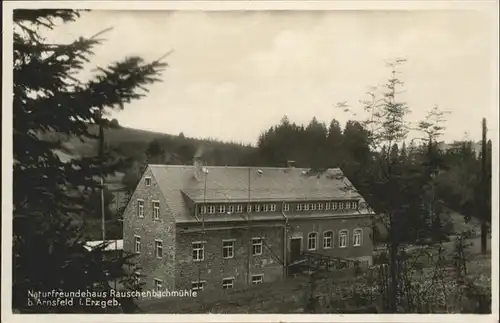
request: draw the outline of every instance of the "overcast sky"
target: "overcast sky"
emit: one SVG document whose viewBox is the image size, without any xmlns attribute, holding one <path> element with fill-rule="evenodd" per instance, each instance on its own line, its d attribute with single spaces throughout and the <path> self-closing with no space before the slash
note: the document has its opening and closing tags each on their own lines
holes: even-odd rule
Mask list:
<svg viewBox="0 0 500 323">
<path fill-rule="evenodd" d="M 485 13 L 470 11 L 337 11 L 320 12 L 294 11 L 222 12 L 170 11 L 95 11 L 84 14 L 80 20 L 58 29 L 54 37 L 64 42 L 80 36 L 89 36 L 109 27 L 115 28 L 104 35 L 107 41 L 96 49 L 91 66 L 102 65 L 129 55 L 139 55 L 149 60 L 155 59 L 171 50 L 175 50 L 166 60 L 170 66 L 163 75 L 163 82 L 151 86 L 148 96 L 125 107 L 124 111 L 114 114 L 121 124 L 135 128 L 196 137 L 208 137 L 254 144 L 260 132 L 279 121 L 284 114 L 297 123 L 308 123 L 313 116 L 327 123 L 334 117 L 343 125 L 350 118 L 362 118 L 362 112 L 354 116 L 334 108 L 338 101 L 347 101 L 360 110 L 358 101 L 366 98 L 364 93 L 372 86 L 384 82 L 388 76 L 385 60 L 404 56 L 409 60 L 401 70 L 406 90 L 403 96 L 412 110 L 411 120 L 420 120 L 435 103 L 449 112 L 445 140 L 462 140 L 466 131 L 473 140 L 480 140 L 481 118 L 487 116 L 496 124 L 494 81 L 496 77 L 494 31 L 493 21 Z"/>
</svg>

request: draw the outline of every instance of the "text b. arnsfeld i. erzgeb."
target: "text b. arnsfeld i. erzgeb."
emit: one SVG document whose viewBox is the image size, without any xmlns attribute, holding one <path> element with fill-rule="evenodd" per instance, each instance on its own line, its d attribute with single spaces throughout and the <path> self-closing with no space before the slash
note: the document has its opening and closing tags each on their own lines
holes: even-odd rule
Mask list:
<svg viewBox="0 0 500 323">
<path fill-rule="evenodd" d="M 116 307 L 120 305 L 120 299 L 128 298 L 143 299 L 148 299 L 174 297 L 188 298 L 193 297 L 197 297 L 198 292 L 190 290 L 175 290 L 171 291 L 167 289 L 162 290 L 132 291 L 134 290 L 123 291 L 119 291 L 111 289 L 110 291 L 104 291 L 100 292 L 81 290 L 68 292 L 55 290 L 49 291 L 42 291 L 28 290 L 28 306 L 67 307 L 96 307 L 105 308 Z"/>
</svg>

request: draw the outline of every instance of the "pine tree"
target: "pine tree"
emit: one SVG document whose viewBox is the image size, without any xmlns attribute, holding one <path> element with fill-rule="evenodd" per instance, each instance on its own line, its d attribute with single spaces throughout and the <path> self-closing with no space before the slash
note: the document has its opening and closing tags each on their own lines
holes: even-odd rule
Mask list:
<svg viewBox="0 0 500 323">
<path fill-rule="evenodd" d="M 126 287 L 130 287 L 131 279 L 127 274 L 125 265 L 132 261 L 129 255 L 113 260 L 103 260 L 102 247 L 88 253 L 84 247 L 81 224 L 86 212 L 86 205 L 90 193 L 100 187 L 95 178 L 102 172 L 110 173 L 116 170 L 117 165 L 110 156 L 77 158 L 68 162 L 62 162 L 54 152 L 62 147 L 61 142 L 44 139 L 44 134 L 55 133 L 61 136 L 74 136 L 82 139 L 95 138 L 89 131 L 89 125 L 97 123 L 96 115 L 104 115 L 112 108 L 123 108 L 125 104 L 145 95 L 145 86 L 159 80 L 158 75 L 166 65 L 159 60 L 148 64 L 139 57 L 129 57 L 100 69 L 90 81 L 84 82 L 74 77 L 89 61 L 93 48 L 101 43 L 100 34 L 87 38 L 80 38 L 69 44 L 49 44 L 42 36 L 43 30 L 56 28 L 58 23 L 69 23 L 79 18 L 80 12 L 72 10 L 15 10 L 13 15 L 14 25 L 14 60 L 13 145 L 13 308 L 22 312 L 105 311 L 95 307 L 81 306 L 77 300 L 73 307 L 43 306 L 36 303 L 36 299 L 29 296 L 27 291 L 105 291 L 110 289 L 110 281 L 117 279 Z M 133 299 L 121 299 L 121 309 L 125 311 L 134 310 Z"/>
</svg>

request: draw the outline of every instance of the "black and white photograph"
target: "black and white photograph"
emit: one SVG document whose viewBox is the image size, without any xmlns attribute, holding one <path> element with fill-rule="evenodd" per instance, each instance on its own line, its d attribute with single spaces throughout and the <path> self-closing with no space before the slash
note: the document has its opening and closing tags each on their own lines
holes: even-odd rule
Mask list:
<svg viewBox="0 0 500 323">
<path fill-rule="evenodd" d="M 59 320 L 76 320 L 64 314 L 78 314 L 78 321 L 143 321 L 176 319 L 187 323 L 197 313 L 196 320 L 271 322 L 385 321 L 384 315 L 405 314 L 387 320 L 434 321 L 424 314 L 444 315 L 435 320 L 498 322 L 498 1 L 338 1 L 296 2 L 236 1 L 180 2 L 144 1 L 78 2 L 10 1 L 4 2 L 2 138 L 2 322 L 19 322 L 29 320 Z"/>
</svg>

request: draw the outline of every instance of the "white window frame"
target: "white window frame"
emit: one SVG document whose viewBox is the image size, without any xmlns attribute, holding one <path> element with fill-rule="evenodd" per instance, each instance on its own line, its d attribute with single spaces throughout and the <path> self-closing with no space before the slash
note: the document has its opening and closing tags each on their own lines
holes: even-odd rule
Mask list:
<svg viewBox="0 0 500 323">
<path fill-rule="evenodd" d="M 318 233 L 316 232 L 310 232 L 307 237 L 307 247 L 309 251 L 312 251 L 317 250 L 318 246 Z M 310 245 L 310 241 L 314 241 L 314 248 L 311 248 Z M 312 236 L 314 236 L 314 239 L 311 239 Z"/>
<path fill-rule="evenodd" d="M 154 279 L 154 287 L 156 291 L 161 291 L 162 287 L 162 285 L 163 281 L 161 279 L 155 278 Z"/>
<path fill-rule="evenodd" d="M 339 231 L 339 248 L 347 248 L 348 244 L 348 230 L 344 229 Z M 342 237 L 345 236 L 345 245 L 342 245 Z"/>
<path fill-rule="evenodd" d="M 309 203 L 304 204 L 304 208 L 303 206 L 304 211 L 309 211 L 310 207 Z"/>
<path fill-rule="evenodd" d="M 222 255 L 224 259 L 230 259 L 234 258 L 235 244 L 235 239 L 226 239 L 222 240 Z M 230 256 L 224 256 L 224 250 L 229 250 L 230 252 Z M 225 246 L 226 243 L 230 243 L 230 246 Z"/>
<path fill-rule="evenodd" d="M 145 204 L 144 199 L 137 199 L 137 214 L 139 218 L 144 218 L 144 217 L 145 209 L 144 211 Z"/>
<path fill-rule="evenodd" d="M 357 228 L 353 230 L 353 247 L 360 247 L 362 245 L 363 241 L 363 229 L 359 228 Z M 359 243 L 356 243 L 356 236 L 359 236 Z"/>
<path fill-rule="evenodd" d="M 230 289 L 234 288 L 234 284 L 235 278 L 233 277 L 227 277 L 222 279 L 222 288 L 225 289 Z"/>
<path fill-rule="evenodd" d="M 199 210 L 200 214 L 207 214 L 207 206 L 205 205 L 201 205 Z"/>
<path fill-rule="evenodd" d="M 227 211 L 230 215 L 231 214 L 235 213 L 235 206 L 233 205 L 228 205 L 227 207 Z"/>
<path fill-rule="evenodd" d="M 261 205 L 259 204 L 255 204 L 254 207 L 254 212 L 261 212 Z"/>
<path fill-rule="evenodd" d="M 214 205 L 208 205 L 208 214 L 215 214 L 216 212 L 216 206 Z"/>
<path fill-rule="evenodd" d="M 290 209 L 290 204 L 285 203 L 283 206 L 283 210 L 284 212 L 288 212 Z"/>
<path fill-rule="evenodd" d="M 342 201 L 340 202 L 338 202 L 338 209 L 342 209 L 340 210 L 344 209 L 344 202 Z"/>
<path fill-rule="evenodd" d="M 153 209 L 153 219 L 155 220 L 159 220 L 160 218 L 160 201 L 158 200 L 154 200 L 152 201 Z"/>
<path fill-rule="evenodd" d="M 263 282 L 264 274 L 258 274 L 256 275 L 252 275 L 251 278 L 251 284 L 262 284 Z M 256 280 L 253 278 L 261 278 L 257 280 Z"/>
<path fill-rule="evenodd" d="M 325 210 L 330 210 L 331 208 L 331 203 L 329 202 L 327 202 L 325 206 Z"/>
<path fill-rule="evenodd" d="M 243 213 L 243 205 L 239 204 L 236 206 L 236 213 Z"/>
<path fill-rule="evenodd" d="M 358 208 L 358 202 L 354 201 L 352 202 L 351 203 L 351 209 L 353 209 L 357 210 Z"/>
<path fill-rule="evenodd" d="M 191 290 L 194 291 L 199 292 L 204 290 L 204 287 L 206 282 L 205 280 L 202 280 L 198 281 L 192 281 L 191 284 Z M 192 286 L 195 285 L 197 286 Z"/>
<path fill-rule="evenodd" d="M 323 232 L 323 249 L 332 249 L 333 247 L 334 237 L 334 233 L 332 230 L 328 230 Z M 326 242 L 329 240 L 330 242 L 330 246 L 326 246 Z M 329 237 L 327 237 L 327 233 L 328 234 L 332 235 Z"/>
<path fill-rule="evenodd" d="M 139 254 L 141 253 L 141 237 L 137 235 L 134 235 L 134 253 Z"/>
<path fill-rule="evenodd" d="M 223 204 L 219 205 L 218 204 L 217 213 L 221 214 L 225 213 L 226 209 L 226 206 Z"/>
<path fill-rule="evenodd" d="M 322 211 L 324 208 L 324 203 L 319 203 L 318 206 L 318 210 Z"/>
<path fill-rule="evenodd" d="M 302 211 L 302 203 L 301 205 L 300 203 L 296 205 L 296 211 Z"/>
<path fill-rule="evenodd" d="M 156 239 L 155 242 L 155 254 L 157 259 L 162 259 L 163 257 L 163 241 L 159 239 Z M 161 254 L 159 254 L 159 250 L 161 250 Z"/>
<path fill-rule="evenodd" d="M 253 205 L 249 204 L 247 206 L 247 213 L 251 213 L 252 211 L 252 206 Z"/>
<path fill-rule="evenodd" d="M 268 204 L 264 204 L 263 207 L 263 212 L 269 212 L 269 205 Z"/>
<path fill-rule="evenodd" d="M 316 203 L 312 203 L 310 206 L 311 211 L 313 211 L 317 210 L 317 204 Z"/>
<path fill-rule="evenodd" d="M 252 238 L 252 255 L 254 256 L 258 256 L 263 254 L 263 239 L 259 237 L 256 237 Z M 260 252 L 253 252 L 255 251 L 255 247 L 260 247 Z M 258 241 L 260 242 L 255 242 Z"/>
<path fill-rule="evenodd" d="M 199 262 L 204 261 L 204 250 L 205 242 L 203 241 L 194 241 L 196 242 L 192 242 L 192 253 L 191 251 L 193 261 L 195 262 Z M 201 247 L 195 247 L 195 245 L 201 245 Z M 194 257 L 196 251 L 197 258 Z M 200 256 L 201 254 L 201 258 Z"/>
<path fill-rule="evenodd" d="M 338 202 L 332 202 L 332 210 L 334 210 L 338 209 Z"/>
<path fill-rule="evenodd" d="M 351 203 L 352 202 L 348 201 L 344 203 L 344 208 L 346 209 L 350 209 L 351 207 Z"/>
<path fill-rule="evenodd" d="M 270 207 L 270 211 L 272 212 L 276 212 L 277 206 L 276 208 L 276 204 L 271 204 Z"/>
<path fill-rule="evenodd" d="M 145 185 L 146 187 L 150 187 L 152 183 L 152 181 L 151 177 L 147 176 L 149 177 L 145 177 Z M 148 183 L 149 181 L 149 185 Z"/>
</svg>

